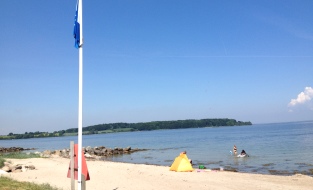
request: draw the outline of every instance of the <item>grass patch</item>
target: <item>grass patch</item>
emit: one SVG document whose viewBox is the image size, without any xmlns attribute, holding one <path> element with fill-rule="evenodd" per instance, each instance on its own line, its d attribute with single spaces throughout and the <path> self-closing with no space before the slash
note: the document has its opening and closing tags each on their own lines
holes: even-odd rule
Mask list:
<svg viewBox="0 0 313 190">
<path fill-rule="evenodd" d="M 36 158 L 40 158 L 40 155 L 33 153 L 16 152 L 15 152 L 14 153 L 10 153 L 0 154 L 0 160 L 1 158 L 6 159 L 4 158 L 13 159 L 21 159 Z"/>
<path fill-rule="evenodd" d="M 101 130 L 103 131 L 98 131 L 98 134 L 109 133 L 113 133 L 115 131 L 111 130 Z"/>
<path fill-rule="evenodd" d="M 108 133 L 123 132 L 130 132 L 135 130 L 132 128 L 117 128 L 115 129 L 110 129 L 106 130 L 98 131 L 98 134 Z"/>
<path fill-rule="evenodd" d="M 21 159 L 36 158 L 40 158 L 40 155 L 33 153 L 16 152 L 12 153 L 3 153 L 1 154 L 0 152 L 0 167 L 1 169 L 4 165 L 4 161 L 5 163 L 6 159 Z"/>
<path fill-rule="evenodd" d="M 4 165 L 5 159 L 0 157 L 0 167 L 1 169 Z"/>
<path fill-rule="evenodd" d="M 0 136 L 0 140 L 8 140 L 13 138 L 10 136 Z"/>
<path fill-rule="evenodd" d="M 114 130 L 117 132 L 129 132 L 133 130 L 133 128 L 118 128 Z"/>
<path fill-rule="evenodd" d="M 20 182 L 7 177 L 1 176 L 0 179 L 0 184 L 1 190 L 37 190 L 60 190 L 59 188 L 53 187 L 48 184 L 37 184 L 29 182 Z"/>
<path fill-rule="evenodd" d="M 29 182 L 20 182 L 4 176 L 0 176 L 0 189 L 3 190 L 60 190 L 59 188 L 53 187 L 48 184 L 37 184 Z M 40 158 L 40 155 L 32 153 L 14 152 L 16 153 L 10 153 L 0 154 L 0 167 L 1 169 L 4 165 L 5 159 L 19 159 L 36 158 Z"/>
<path fill-rule="evenodd" d="M 64 133 L 63 136 L 74 136 L 78 135 L 78 133 Z"/>
</svg>

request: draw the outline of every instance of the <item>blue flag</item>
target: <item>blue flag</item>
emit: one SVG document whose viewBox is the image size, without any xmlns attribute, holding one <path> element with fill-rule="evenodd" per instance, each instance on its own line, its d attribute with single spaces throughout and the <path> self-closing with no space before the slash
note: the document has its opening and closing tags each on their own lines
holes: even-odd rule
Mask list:
<svg viewBox="0 0 313 190">
<path fill-rule="evenodd" d="M 73 35 L 75 39 L 75 47 L 78 48 L 81 46 L 80 37 L 80 24 L 78 20 L 78 16 L 82 16 L 77 14 L 80 14 L 78 10 L 79 0 L 77 0 L 76 10 L 74 20 L 74 26 Z"/>
</svg>

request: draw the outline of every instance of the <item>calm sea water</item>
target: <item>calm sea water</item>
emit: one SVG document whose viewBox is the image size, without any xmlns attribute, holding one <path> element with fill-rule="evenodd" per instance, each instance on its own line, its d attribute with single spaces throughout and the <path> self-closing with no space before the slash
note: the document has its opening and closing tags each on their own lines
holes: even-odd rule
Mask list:
<svg viewBox="0 0 313 190">
<path fill-rule="evenodd" d="M 199 164 L 204 165 L 208 168 L 215 168 L 234 169 L 240 172 L 259 173 L 267 174 L 290 175 L 296 173 L 304 173 L 312 176 L 313 170 L 313 121 L 305 122 L 278 123 L 272 124 L 260 124 L 249 126 L 223 127 L 187 129 L 165 130 L 149 131 L 91 135 L 83 136 L 83 146 L 103 146 L 111 148 L 118 147 L 128 147 L 150 149 L 147 151 L 137 152 L 133 154 L 113 157 L 106 159 L 112 161 L 170 166 L 175 158 L 182 151 L 186 150 L 188 157 L 192 159 L 195 169 Z M 70 141 L 77 143 L 77 137 L 56 137 L 52 138 L 29 139 L 13 140 L 8 140 L 0 141 L 0 147 L 8 147 L 17 146 L 25 148 L 37 148 L 37 151 L 62 149 L 69 148 Z M 237 146 L 239 152 L 243 149 L 251 156 L 244 158 L 238 158 L 231 155 L 230 152 L 234 144 Z"/>
</svg>

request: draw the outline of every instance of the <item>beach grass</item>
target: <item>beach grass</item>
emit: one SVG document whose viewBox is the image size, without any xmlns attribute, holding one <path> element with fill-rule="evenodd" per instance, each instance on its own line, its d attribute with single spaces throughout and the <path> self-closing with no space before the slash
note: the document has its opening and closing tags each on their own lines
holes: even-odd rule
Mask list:
<svg viewBox="0 0 313 190">
<path fill-rule="evenodd" d="M 57 188 L 53 187 L 48 184 L 41 184 L 39 185 L 34 183 L 26 182 L 20 182 L 4 176 L 0 176 L 0 184 L 1 190 L 13 190 L 11 189 L 18 190 L 60 190 Z M 23 159 L 34 158 L 38 158 L 41 156 L 40 155 L 32 153 L 14 152 L 15 153 L 10 153 L 0 154 L 0 168 L 2 168 L 6 159 Z"/>
<path fill-rule="evenodd" d="M 13 152 L 15 153 L 0 153 L 0 167 L 1 169 L 4 165 L 5 160 L 6 162 L 6 159 L 21 159 L 36 158 L 40 158 L 40 155 L 33 153 L 17 152 Z"/>
<path fill-rule="evenodd" d="M 11 153 L 6 153 L 0 154 L 0 160 L 1 158 L 3 159 L 7 159 L 5 158 L 12 159 L 21 159 L 36 158 L 40 158 L 40 155 L 38 154 L 32 153 L 18 152 L 15 152 Z"/>
<path fill-rule="evenodd" d="M 1 176 L 0 177 L 0 184 L 1 190 L 13 190 L 11 189 L 18 190 L 59 190 L 59 189 L 48 184 L 37 184 L 29 182 L 20 182 L 7 177 Z"/>
<path fill-rule="evenodd" d="M 1 169 L 4 165 L 5 159 L 0 157 L 0 167 Z"/>
</svg>

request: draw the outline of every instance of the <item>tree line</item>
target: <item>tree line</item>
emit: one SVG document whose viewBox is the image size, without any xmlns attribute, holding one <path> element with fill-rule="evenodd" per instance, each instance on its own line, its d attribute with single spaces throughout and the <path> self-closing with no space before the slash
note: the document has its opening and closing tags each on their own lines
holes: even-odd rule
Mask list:
<svg viewBox="0 0 313 190">
<path fill-rule="evenodd" d="M 166 129 L 172 129 L 195 128 L 212 127 L 229 126 L 233 126 L 252 125 L 251 121 L 245 122 L 241 121 L 237 121 L 234 119 L 223 118 L 225 119 L 202 119 L 198 120 L 192 119 L 187 120 L 165 121 L 139 122 L 141 123 L 125 123 L 119 122 L 121 123 L 99 124 L 90 126 L 82 128 L 83 134 L 93 134 L 114 132 L 127 131 L 146 131 Z M 10 133 L 6 136 L 2 136 L 0 139 L 16 139 L 31 138 L 54 137 L 64 136 L 69 134 L 76 135 L 78 131 L 78 128 L 71 128 L 66 130 L 55 131 L 51 133 L 45 132 L 27 132 L 23 134 L 16 134 Z"/>
</svg>

